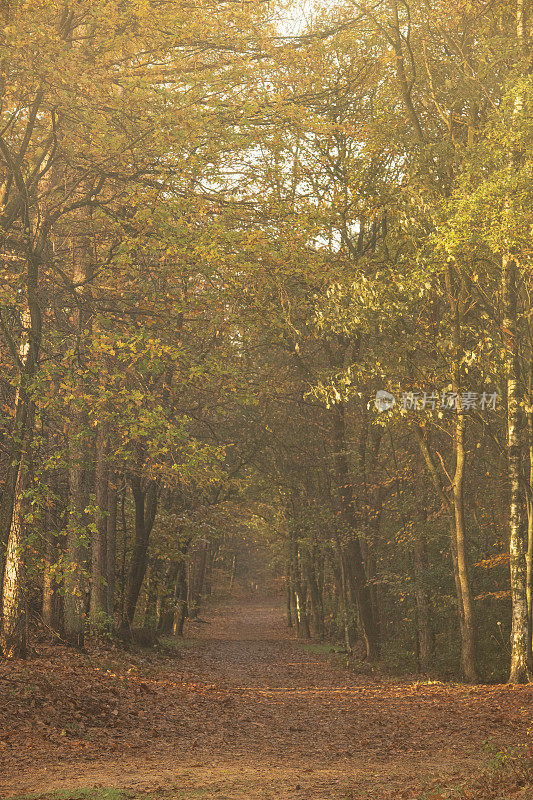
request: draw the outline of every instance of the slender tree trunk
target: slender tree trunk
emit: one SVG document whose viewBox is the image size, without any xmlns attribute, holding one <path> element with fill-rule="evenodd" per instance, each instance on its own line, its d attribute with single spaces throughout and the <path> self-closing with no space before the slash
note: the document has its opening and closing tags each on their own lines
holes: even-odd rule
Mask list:
<svg viewBox="0 0 533 800">
<path fill-rule="evenodd" d="M 533 399 L 533 328 L 530 327 L 529 383 L 528 386 L 528 406 L 527 421 L 528 434 L 529 468 L 527 502 L 528 535 L 527 542 L 526 571 L 526 587 L 528 610 L 528 648 L 529 658 L 533 657 L 532 651 L 533 629 L 533 411 L 532 407 Z"/>
<path fill-rule="evenodd" d="M 42 614 L 43 622 L 50 632 L 54 632 L 63 638 L 62 617 L 62 595 L 59 590 L 59 586 L 53 571 L 53 567 L 57 562 L 59 558 L 59 545 L 57 528 L 52 524 L 47 527 L 46 533 L 44 567 L 43 580 L 43 595 Z"/>
<path fill-rule="evenodd" d="M 316 578 L 316 572 L 312 557 L 310 553 L 306 553 L 303 560 L 305 572 L 309 589 L 309 594 L 311 606 L 314 630 L 315 634 L 320 640 L 324 640 L 324 617 L 322 597 L 320 595 L 318 584 Z"/>
<path fill-rule="evenodd" d="M 106 581 L 108 572 L 107 567 L 108 483 L 108 425 L 99 423 L 96 438 L 95 502 L 96 506 L 95 521 L 95 529 L 92 538 L 90 617 L 97 621 L 102 620 L 107 611 L 107 592 Z"/>
<path fill-rule="evenodd" d="M 188 594 L 187 581 L 187 561 L 184 553 L 183 557 L 179 564 L 177 578 L 177 613 L 174 625 L 174 634 L 179 637 L 183 636 L 184 625 L 187 614 L 187 598 Z"/>
<path fill-rule="evenodd" d="M 236 575 L 236 556 L 234 553 L 232 561 L 232 567 L 230 580 L 229 589 L 230 593 L 233 589 Z"/>
<path fill-rule="evenodd" d="M 520 269 L 511 234 L 512 220 L 508 218 L 509 213 L 506 209 L 509 242 L 502 261 L 503 331 L 506 355 L 507 399 L 507 441 L 510 506 L 509 514 L 510 544 L 510 566 L 512 614 L 510 683 L 517 683 L 529 680 L 532 676 L 531 653 L 529 642 L 529 620 L 527 596 L 527 558 L 528 546 L 522 482 L 522 458 L 525 439 L 525 428 L 522 407 L 523 392 L 520 380 L 520 329 L 518 307 L 518 288 Z M 524 78 L 530 68 L 528 64 L 528 36 L 526 30 L 526 0 L 517 0 L 517 40 L 522 54 Z M 515 100 L 512 123 L 513 128 L 520 123 L 524 110 L 524 100 L 522 87 Z M 509 160 L 509 172 L 513 175 L 523 161 L 522 149 L 513 147 Z"/>
<path fill-rule="evenodd" d="M 7 541 L 13 518 L 13 510 L 16 500 L 16 487 L 20 477 L 20 465 L 26 451 L 28 441 L 33 438 L 34 411 L 29 386 L 37 371 L 42 337 L 42 316 L 38 292 L 40 257 L 28 247 L 26 282 L 26 306 L 22 314 L 22 334 L 18 354 L 18 360 L 21 371 L 15 401 L 15 414 L 7 469 L 4 481 L 0 506 L 0 541 Z"/>
<path fill-rule="evenodd" d="M 194 583 L 193 603 L 197 615 L 200 608 L 201 600 L 204 590 L 209 546 L 209 541 L 203 541 L 199 552 L 197 573 Z"/>
<path fill-rule="evenodd" d="M 89 516 L 87 512 L 90 490 L 91 444 L 87 412 L 83 400 L 84 388 L 82 378 L 78 375 L 74 393 L 76 397 L 71 406 L 69 433 L 69 473 L 70 509 L 67 531 L 66 553 L 68 560 L 65 576 L 64 620 L 65 628 L 65 638 L 72 647 L 83 648 L 90 551 Z M 90 295 L 89 284 L 94 272 L 90 214 L 82 208 L 76 216 L 72 247 L 73 275 L 75 302 L 73 313 L 75 332 L 77 338 L 76 357 L 79 363 L 83 362 L 84 341 L 89 315 Z"/>
<path fill-rule="evenodd" d="M 474 652 L 468 644 L 468 638 L 473 634 L 473 627 L 470 627 L 470 632 L 464 630 L 463 587 L 461 581 L 458 554 L 457 518 L 456 507 L 458 499 L 457 494 L 457 489 L 454 489 L 455 495 L 453 501 L 447 496 L 436 465 L 421 428 L 417 425 L 414 430 L 425 462 L 438 495 L 442 501 L 443 507 L 447 509 L 449 514 L 450 536 L 451 553 L 454 579 L 456 590 L 458 615 L 460 628 L 462 655 Z M 462 657 L 462 664 L 463 672 L 469 660 Z M 462 487 L 462 476 L 459 481 L 457 486 Z M 463 548 L 464 546 L 464 527 L 463 529 Z M 472 673 L 469 679 L 474 680 Z"/>
<path fill-rule="evenodd" d="M 168 567 L 165 577 L 160 583 L 160 589 L 158 597 L 157 618 L 157 631 L 162 634 L 168 634 L 173 630 L 176 613 L 177 593 L 177 582 L 179 567 L 179 561 L 173 561 Z"/>
<path fill-rule="evenodd" d="M 464 503 L 464 465 L 465 461 L 464 446 L 464 413 L 458 411 L 456 426 L 456 467 L 453 486 L 457 564 L 457 570 L 461 594 L 462 606 L 459 610 L 461 621 L 462 634 L 461 639 L 461 663 L 463 673 L 467 680 L 475 682 L 477 678 L 475 643 L 475 631 L 472 600 L 468 572 L 465 536 Z"/>
<path fill-rule="evenodd" d="M 122 533 L 122 538 L 123 544 L 121 556 L 120 581 L 120 627 L 124 626 L 126 615 L 126 587 L 127 577 L 126 568 L 128 531 L 127 526 L 125 509 L 127 485 L 124 478 L 120 492 L 120 510 Z"/>
<path fill-rule="evenodd" d="M 298 634 L 302 635 L 306 638 L 310 638 L 310 633 L 307 612 L 307 599 L 304 593 L 298 563 L 296 563 L 293 568 L 293 581 L 296 604 L 296 614 L 298 621 Z"/>
<path fill-rule="evenodd" d="M 26 587 L 25 545 L 24 528 L 24 492 L 27 486 L 29 466 L 27 459 L 23 456 L 19 469 L 19 475 L 16 486 L 15 498 L 4 571 L 3 584 L 2 625 L 0 636 L 0 649 L 6 658 L 26 657 L 27 653 L 27 610 Z"/>
<path fill-rule="evenodd" d="M 338 591 L 342 614 L 343 624 L 344 643 L 347 651 L 351 652 L 356 639 L 354 622 L 351 618 L 351 609 L 349 601 L 348 588 L 346 576 L 346 563 L 344 554 L 339 543 L 337 549 L 338 553 L 339 571 L 340 584 Z"/>
<path fill-rule="evenodd" d="M 345 412 L 342 403 L 337 403 L 333 409 L 333 425 L 338 492 L 343 519 L 350 532 L 350 538 L 345 547 L 345 552 L 349 560 L 351 584 L 357 603 L 366 650 L 367 658 L 374 659 L 379 655 L 379 639 L 373 611 L 371 597 L 364 565 L 360 541 L 356 533 L 357 527 L 357 520 L 355 512 L 353 491 L 346 446 Z"/>
<path fill-rule="evenodd" d="M 54 610 L 54 582 L 52 570 L 56 559 L 55 535 L 48 523 L 46 532 L 43 579 L 42 606 L 42 616 L 44 625 L 51 631 L 55 629 Z"/>
<path fill-rule="evenodd" d="M 90 475 L 88 462 L 91 450 L 89 442 L 87 414 L 82 410 L 73 410 L 71 416 L 71 430 L 69 438 L 69 481 L 70 507 L 66 543 L 66 552 L 69 560 L 65 576 L 64 617 L 65 639 L 70 645 L 79 649 L 83 648 L 90 551 L 88 528 L 90 522 L 88 511 L 90 488 L 89 483 Z"/>
<path fill-rule="evenodd" d="M 160 579 L 159 572 L 156 560 L 153 560 L 152 563 L 149 563 L 146 570 L 145 589 L 146 599 L 143 620 L 143 627 L 148 628 L 154 628 L 156 624 L 156 609 Z"/>
<path fill-rule="evenodd" d="M 16 441 L 11 454 L 16 460 L 10 464 L 11 469 L 16 468 L 16 479 L 13 498 L 6 499 L 11 512 L 11 518 L 3 573 L 2 596 L 2 623 L 0 633 L 0 649 L 6 658 L 25 656 L 27 651 L 26 567 L 24 524 L 24 493 L 27 487 L 31 460 L 31 445 L 33 441 L 35 409 L 29 392 L 28 383 L 36 373 L 39 355 L 42 331 L 42 320 L 37 294 L 38 260 L 32 256 L 28 260 L 27 285 L 27 307 L 23 314 L 23 330 L 19 353 L 22 371 L 15 401 L 15 418 L 14 437 Z M 11 492 L 11 486 L 4 487 L 4 492 Z"/>
<path fill-rule="evenodd" d="M 106 606 L 108 615 L 113 619 L 115 608 L 115 571 L 116 549 L 117 516 L 118 504 L 118 474 L 111 468 L 109 474 L 107 505 L 107 516 L 106 539 L 107 546 L 106 563 Z"/>
<path fill-rule="evenodd" d="M 292 557 L 289 566 L 289 589 L 291 593 L 291 602 L 294 612 L 293 619 L 295 624 L 297 637 L 299 637 L 301 628 L 299 610 L 295 586 L 295 577 L 294 579 L 295 569 Z"/>
<path fill-rule="evenodd" d="M 45 521 L 45 533 L 44 562 L 42 596 L 42 616 L 43 622 L 50 632 L 62 634 L 61 623 L 61 615 L 62 611 L 61 604 L 62 597 L 59 591 L 58 581 L 54 573 L 54 567 L 59 559 L 59 544 L 61 525 L 61 515 L 59 510 L 60 500 L 60 490 L 58 478 L 58 469 L 51 469 L 48 474 L 48 483 L 51 495 L 46 506 Z M 53 450 L 54 446 L 53 437 L 48 435 L 48 447 Z"/>
<path fill-rule="evenodd" d="M 425 673 L 429 670 L 434 660 L 435 650 L 435 639 L 431 616 L 431 602 L 425 579 L 428 567 L 426 542 L 424 535 L 418 532 L 415 537 L 413 550 L 416 586 L 415 593 L 417 616 L 417 640 L 420 669 Z"/>
<path fill-rule="evenodd" d="M 301 592 L 303 613 L 302 618 L 302 624 L 304 632 L 305 638 L 309 639 L 311 638 L 310 617 L 309 613 L 308 592 L 308 585 L 306 580 L 302 576 L 301 583 Z"/>
<path fill-rule="evenodd" d="M 302 579 L 302 560 L 300 554 L 296 516 L 298 514 L 299 500 L 299 496 L 297 492 L 293 490 L 291 500 L 291 510 L 287 509 L 286 515 L 288 520 L 289 536 L 289 549 L 292 566 L 292 584 L 294 592 L 296 620 L 297 620 L 297 636 L 303 635 L 306 638 L 310 638 L 310 632 L 308 615 L 307 610 L 307 585 Z"/>
<path fill-rule="evenodd" d="M 474 612 L 469 579 L 464 508 L 465 456 L 465 443 L 466 421 L 461 396 L 463 352 L 462 335 L 463 315 L 462 311 L 464 283 L 461 274 L 459 280 L 459 289 L 454 286 L 454 277 L 449 262 L 445 270 L 446 289 L 450 311 L 453 348 L 452 385 L 457 397 L 457 404 L 454 429 L 455 470 L 452 483 L 453 509 L 454 523 L 450 529 L 453 539 L 452 552 L 456 574 L 456 585 L 458 589 L 458 610 L 460 622 L 461 642 L 461 663 L 462 673 L 468 681 L 475 682 L 477 678 Z"/>
<path fill-rule="evenodd" d="M 286 601 L 287 623 L 288 627 L 293 628 L 292 609 L 291 595 L 292 593 L 291 587 L 290 570 L 290 564 L 287 564 L 285 581 L 286 595 Z"/>
<path fill-rule="evenodd" d="M 193 594 L 193 584 L 195 571 L 194 570 L 194 561 L 195 553 L 191 551 L 188 555 L 186 571 L 187 602 L 187 613 L 190 620 L 197 617 L 197 610 L 194 605 Z"/>
<path fill-rule="evenodd" d="M 529 623 L 527 596 L 527 527 L 525 517 L 523 492 L 521 482 L 521 467 L 524 438 L 523 416 L 521 406 L 522 396 L 519 373 L 520 368 L 518 342 L 519 332 L 517 302 L 518 296 L 517 290 L 518 268 L 516 260 L 510 256 L 505 256 L 502 263 L 504 308 L 503 326 L 506 346 L 507 396 L 508 413 L 507 428 L 508 472 L 510 499 L 509 527 L 510 531 L 510 563 L 512 614 L 510 682 L 517 683 L 529 680 L 530 676 Z"/>
<path fill-rule="evenodd" d="M 150 534 L 154 523 L 157 509 L 157 484 L 151 479 L 145 492 L 142 486 L 140 477 L 132 474 L 131 483 L 135 506 L 135 537 L 128 580 L 126 604 L 126 618 L 129 624 L 133 623 L 135 612 L 140 591 L 147 567 L 147 558 Z"/>
</svg>

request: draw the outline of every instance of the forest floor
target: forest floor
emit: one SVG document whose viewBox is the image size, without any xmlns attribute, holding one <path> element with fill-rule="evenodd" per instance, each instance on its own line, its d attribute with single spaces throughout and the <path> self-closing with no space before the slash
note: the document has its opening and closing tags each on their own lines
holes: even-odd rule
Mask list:
<svg viewBox="0 0 533 800">
<path fill-rule="evenodd" d="M 117 649 L 90 649 L 87 654 L 72 653 L 61 647 L 39 645 L 32 660 L 0 664 L 0 798 L 39 797 L 107 799 L 232 800 L 385 800 L 390 798 L 441 797 L 480 770 L 495 751 L 526 741 L 532 721 L 533 687 L 471 686 L 356 674 L 334 664 L 328 653 L 317 653 L 291 638 L 276 601 L 233 601 L 208 613 L 206 622 L 189 625 L 188 639 L 173 651 L 125 653 Z M 533 786 L 519 780 L 508 797 L 533 799 Z M 506 794 L 489 795 L 506 800 Z"/>
</svg>

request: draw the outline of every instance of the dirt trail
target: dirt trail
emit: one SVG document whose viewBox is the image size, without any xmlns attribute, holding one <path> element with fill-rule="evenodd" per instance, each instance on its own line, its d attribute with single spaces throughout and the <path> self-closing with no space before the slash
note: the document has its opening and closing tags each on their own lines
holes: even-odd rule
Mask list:
<svg viewBox="0 0 533 800">
<path fill-rule="evenodd" d="M 134 670 L 123 675 L 80 660 L 68 667 L 70 679 L 76 681 L 79 697 L 61 695 L 66 678 L 48 676 L 46 686 L 56 699 L 46 718 L 46 701 L 39 698 L 39 658 L 15 675 L 38 684 L 32 707 L 19 710 L 28 717 L 19 737 L 16 726 L 0 737 L 5 763 L 0 772 L 0 798 L 92 786 L 127 788 L 140 797 L 149 788 L 152 797 L 249 799 L 292 798 L 299 800 L 409 798 L 428 786 L 456 784 L 482 765 L 488 739 L 496 747 L 521 742 L 531 721 L 532 689 L 429 684 L 357 675 L 332 666 L 327 655 L 311 653 L 289 637 L 278 605 L 271 601 L 244 601 L 210 613 L 207 624 L 190 625 L 188 634 L 197 640 L 175 660 L 165 659 L 142 675 Z M 65 719 L 68 715 L 86 721 L 74 730 Z"/>
</svg>

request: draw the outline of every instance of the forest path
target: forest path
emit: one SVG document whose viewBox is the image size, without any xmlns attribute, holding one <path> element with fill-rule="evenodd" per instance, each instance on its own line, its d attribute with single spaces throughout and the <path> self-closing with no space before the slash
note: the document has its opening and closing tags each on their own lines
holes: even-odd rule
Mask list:
<svg viewBox="0 0 533 800">
<path fill-rule="evenodd" d="M 333 666 L 327 654 L 315 654 L 291 638 L 284 623 L 280 604 L 273 600 L 233 602 L 208 614 L 208 624 L 189 625 L 190 646 L 182 649 L 180 657 L 138 665 L 124 675 L 80 656 L 73 664 L 52 664 L 48 652 L 16 670 L 0 672 L 0 693 L 4 674 L 8 688 L 20 678 L 36 687 L 29 709 L 21 708 L 7 733 L 0 727 L 0 798 L 23 796 L 36 797 L 50 791 L 73 790 L 80 787 L 111 787 L 124 790 L 127 797 L 152 798 L 254 800 L 273 798 L 312 800 L 407 798 L 432 785 L 452 786 L 484 764 L 488 739 L 496 746 L 518 744 L 531 722 L 531 687 L 483 686 L 475 687 L 362 676 Z M 87 798 L 111 797 L 96 790 Z"/>
</svg>

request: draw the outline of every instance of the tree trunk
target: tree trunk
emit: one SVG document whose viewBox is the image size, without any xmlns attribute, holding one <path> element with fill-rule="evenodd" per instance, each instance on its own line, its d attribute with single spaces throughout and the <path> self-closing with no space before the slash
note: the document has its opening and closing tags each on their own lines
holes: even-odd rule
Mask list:
<svg viewBox="0 0 533 800">
<path fill-rule="evenodd" d="M 19 353 L 22 371 L 15 401 L 14 445 L 12 446 L 10 468 L 16 470 L 16 481 L 13 488 L 14 496 L 5 498 L 5 494 L 12 491 L 10 484 L 4 487 L 4 499 L 11 512 L 11 517 L 3 575 L 2 596 L 2 624 L 0 634 L 0 649 L 6 658 L 25 656 L 27 651 L 26 567 L 25 561 L 24 522 L 24 493 L 28 483 L 34 427 L 35 407 L 29 392 L 28 383 L 36 373 L 42 333 L 42 319 L 37 297 L 38 261 L 29 257 L 27 280 L 27 307 L 22 316 L 23 330 Z"/>
<path fill-rule="evenodd" d="M 430 668 L 434 660 L 435 650 L 435 639 L 431 616 L 431 603 L 428 589 L 425 584 L 425 577 L 428 567 L 426 542 L 424 536 L 418 532 L 415 537 L 413 550 L 416 586 L 415 595 L 417 614 L 417 634 L 418 658 L 421 670 L 426 673 Z"/>
<path fill-rule="evenodd" d="M 45 535 L 45 545 L 42 602 L 42 617 L 44 625 L 51 631 L 55 629 L 54 610 L 54 583 L 52 571 L 53 565 L 56 560 L 55 536 L 48 523 Z"/>
<path fill-rule="evenodd" d="M 462 334 L 463 316 L 463 301 L 464 281 L 461 273 L 459 277 L 459 288 L 456 287 L 450 263 L 446 263 L 445 280 L 451 319 L 451 332 L 453 345 L 452 386 L 457 398 L 454 431 L 455 470 L 452 483 L 453 509 L 454 522 L 450 529 L 453 539 L 452 552 L 458 595 L 458 611 L 460 623 L 461 643 L 461 665 L 462 673 L 468 681 L 475 682 L 477 678 L 474 613 L 468 571 L 464 507 L 465 453 L 465 441 L 466 421 L 461 399 L 463 352 Z"/>
<path fill-rule="evenodd" d="M 15 402 L 15 416 L 9 465 L 2 497 L 4 515 L 9 514 L 10 521 L 7 542 L 7 548 L 3 574 L 2 599 L 2 625 L 0 633 L 0 648 L 6 657 L 25 656 L 27 649 L 26 577 L 24 537 L 23 497 L 31 461 L 31 444 L 33 439 L 35 410 L 29 386 L 37 371 L 42 335 L 42 320 L 38 291 L 40 258 L 45 242 L 41 243 L 41 252 L 36 252 L 30 233 L 30 221 L 26 217 L 25 224 L 27 239 L 26 306 L 22 316 L 22 336 L 18 355 L 21 371 Z"/>
<path fill-rule="evenodd" d="M 157 631 L 162 634 L 169 634 L 173 629 L 176 611 L 177 589 L 177 580 L 179 568 L 179 561 L 173 561 L 168 567 L 166 574 L 160 584 L 158 597 L 157 618 Z"/>
<path fill-rule="evenodd" d="M 95 516 L 95 530 L 92 539 L 90 617 L 95 621 L 102 621 L 107 611 L 107 556 L 108 492 L 108 425 L 99 423 L 96 438 L 95 502 L 96 507 Z"/>
<path fill-rule="evenodd" d="M 285 579 L 286 599 L 287 626 L 291 628 L 293 627 L 292 610 L 291 594 L 292 592 L 291 587 L 290 570 L 290 566 L 291 565 L 287 564 L 286 575 Z"/>
<path fill-rule="evenodd" d="M 124 625 L 126 614 L 126 593 L 127 575 L 126 566 L 128 546 L 127 548 L 128 531 L 125 511 L 127 484 L 124 479 L 120 491 L 120 512 L 122 532 L 122 540 L 123 544 L 121 556 L 120 579 L 120 628 Z"/>
<path fill-rule="evenodd" d="M 530 327 L 529 383 L 528 386 L 528 403 L 527 424 L 528 434 L 529 468 L 527 500 L 527 517 L 528 523 L 526 569 L 526 587 L 528 610 L 528 649 L 529 657 L 532 658 L 533 630 L 533 409 L 532 405 L 533 401 L 533 328 Z"/>
<path fill-rule="evenodd" d="M 333 409 L 333 428 L 335 447 L 335 461 L 337 473 L 337 485 L 342 517 L 350 533 L 350 537 L 345 546 L 345 551 L 349 560 L 351 588 L 357 603 L 366 650 L 367 658 L 374 659 L 379 655 L 379 639 L 372 606 L 371 597 L 363 560 L 360 541 L 356 533 L 358 525 L 355 512 L 353 490 L 347 454 L 346 439 L 345 414 L 343 403 L 337 403 Z"/>
<path fill-rule="evenodd" d="M 472 600 L 468 572 L 465 537 L 464 502 L 464 465 L 465 461 L 464 446 L 464 413 L 458 410 L 455 431 L 456 466 L 453 487 L 457 566 L 457 570 L 461 594 L 462 605 L 459 609 L 461 621 L 461 663 L 463 674 L 468 681 L 475 682 L 477 678 L 475 643 L 475 631 Z"/>
<path fill-rule="evenodd" d="M 59 559 L 57 531 L 52 526 L 48 526 L 46 531 L 45 554 L 45 558 L 43 578 L 43 595 L 42 614 L 43 622 L 50 632 L 54 632 L 63 638 L 62 619 L 62 594 L 60 594 L 58 583 L 53 573 L 53 566 Z"/>
<path fill-rule="evenodd" d="M 154 480 L 150 480 L 146 489 L 142 488 L 141 479 L 138 475 L 131 475 L 131 483 L 135 506 L 135 537 L 128 580 L 126 603 L 126 618 L 129 624 L 132 625 L 140 591 L 147 567 L 147 558 L 150 534 L 154 523 L 157 509 L 157 486 Z"/>
<path fill-rule="evenodd" d="M 65 638 L 71 646 L 82 648 L 84 644 L 84 630 L 88 582 L 89 538 L 88 527 L 90 523 L 88 513 L 91 452 L 88 417 L 83 398 L 84 388 L 82 379 L 78 374 L 73 392 L 76 396 L 71 405 L 69 433 L 69 475 L 70 509 L 67 531 L 66 553 L 68 558 L 65 579 L 64 619 L 65 627 Z M 94 272 L 90 213 L 83 207 L 75 216 L 72 242 L 73 277 L 75 301 L 72 315 L 77 339 L 76 356 L 78 362 L 83 363 L 84 340 L 89 314 L 90 295 L 89 284 Z"/>
<path fill-rule="evenodd" d="M 524 511 L 523 493 L 521 483 L 521 468 L 524 433 L 523 415 L 521 407 L 522 396 L 519 377 L 519 348 L 518 343 L 519 333 L 517 301 L 518 264 L 512 256 L 506 255 L 502 262 L 502 272 L 504 307 L 503 327 L 506 347 L 507 396 L 508 413 L 507 428 L 508 472 L 510 499 L 509 525 L 510 531 L 510 566 L 512 613 L 510 682 L 517 683 L 529 680 L 531 674 L 530 669 L 529 633 L 527 591 L 527 529 Z"/>
<path fill-rule="evenodd" d="M 527 597 L 527 560 L 528 545 L 522 485 L 522 461 L 525 428 L 522 407 L 523 392 L 520 382 L 520 351 L 519 346 L 520 330 L 518 310 L 518 286 L 520 270 L 514 246 L 511 240 L 512 220 L 506 219 L 509 240 L 507 250 L 502 259 L 503 332 L 506 358 L 505 363 L 507 382 L 507 434 L 508 474 L 510 501 L 509 518 L 510 540 L 510 568 L 512 611 L 510 683 L 527 682 L 532 676 L 531 653 L 529 645 L 529 619 Z M 517 0 L 517 39 L 522 55 L 524 78 L 530 68 L 528 64 L 528 37 L 526 29 L 526 0 Z M 523 90 L 521 87 L 515 101 L 512 123 L 513 128 L 520 123 L 524 110 Z M 509 159 L 509 172 L 512 176 L 523 161 L 523 151 L 514 146 Z"/>
<path fill-rule="evenodd" d="M 236 555 L 234 554 L 233 556 L 231 574 L 229 588 L 230 593 L 233 589 L 235 581 L 236 573 Z"/>
<path fill-rule="evenodd" d="M 341 607 L 343 622 L 344 643 L 347 651 L 351 652 L 357 639 L 357 632 L 355 622 L 355 617 L 352 612 L 349 598 L 346 563 L 345 555 L 338 543 L 338 554 L 340 587 L 340 591 L 339 596 Z"/>
<path fill-rule="evenodd" d="M 209 541 L 203 541 L 199 553 L 197 574 L 194 583 L 193 603 L 195 610 L 195 614 L 197 615 L 199 611 L 201 600 L 204 590 L 204 586 L 205 582 L 207 561 L 209 549 Z"/>
<path fill-rule="evenodd" d="M 184 553 L 182 560 L 179 563 L 177 578 L 177 613 L 174 625 L 174 634 L 179 637 L 183 636 L 184 623 L 187 615 L 187 598 L 188 594 L 187 583 L 187 561 Z"/>
<path fill-rule="evenodd" d="M 65 575 L 64 620 L 66 641 L 72 646 L 79 649 L 83 648 L 86 604 L 88 589 L 89 545 L 88 527 L 90 522 L 87 510 L 89 503 L 89 486 L 90 474 L 88 461 L 90 457 L 90 449 L 87 416 L 83 409 L 72 411 L 69 441 L 69 478 L 70 508 L 66 541 L 66 553 L 69 560 Z"/>
<path fill-rule="evenodd" d="M 301 627 L 300 622 L 300 616 L 299 614 L 297 597 L 295 587 L 295 580 L 294 576 L 295 570 L 294 564 L 291 559 L 289 566 L 289 588 L 291 595 L 291 602 L 294 613 L 293 617 L 296 629 L 296 633 L 299 638 L 300 632 Z"/>
<path fill-rule="evenodd" d="M 106 565 L 106 606 L 108 615 L 113 619 L 115 608 L 115 569 L 118 496 L 118 475 L 113 469 L 109 469 L 109 475 L 107 505 L 107 517 L 106 540 L 107 544 Z"/>
<path fill-rule="evenodd" d="M 322 641 L 324 638 L 324 617 L 322 597 L 320 595 L 318 584 L 316 578 L 316 573 L 311 554 L 307 553 L 303 558 L 304 568 L 309 588 L 309 592 L 314 630 L 316 636 Z"/>
<path fill-rule="evenodd" d="M 24 506 L 23 497 L 27 484 L 29 467 L 27 459 L 23 457 L 19 469 L 19 476 L 17 480 L 12 520 L 9 536 L 3 580 L 2 626 L 0 636 L 0 650 L 6 658 L 26 657 L 27 653 L 27 611 L 26 588 L 25 544 L 24 529 Z"/>
<path fill-rule="evenodd" d="M 143 618 L 143 628 L 155 628 L 156 622 L 156 610 L 159 588 L 160 577 L 157 562 L 156 560 L 152 560 L 147 566 L 146 572 L 145 589 L 146 599 Z"/>
</svg>

